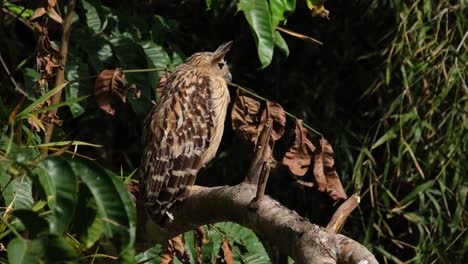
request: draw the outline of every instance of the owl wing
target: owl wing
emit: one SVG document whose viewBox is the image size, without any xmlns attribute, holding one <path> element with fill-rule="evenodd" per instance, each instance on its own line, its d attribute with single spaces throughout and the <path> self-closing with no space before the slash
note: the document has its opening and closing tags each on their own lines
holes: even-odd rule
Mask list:
<svg viewBox="0 0 468 264">
<path fill-rule="evenodd" d="M 185 76 L 185 81 L 177 81 L 177 76 L 171 76 L 166 93 L 162 98 L 161 103 L 153 109 L 145 122 L 144 144 L 145 148 L 142 161 L 142 174 L 141 188 L 145 188 L 143 199 L 148 210 L 155 221 L 160 222 L 163 218 L 168 208 L 178 200 L 183 198 L 186 187 L 194 184 L 197 172 L 203 166 L 202 161 L 203 155 L 209 146 L 213 128 L 213 118 L 210 111 L 209 99 L 209 78 L 194 77 L 189 82 Z"/>
</svg>

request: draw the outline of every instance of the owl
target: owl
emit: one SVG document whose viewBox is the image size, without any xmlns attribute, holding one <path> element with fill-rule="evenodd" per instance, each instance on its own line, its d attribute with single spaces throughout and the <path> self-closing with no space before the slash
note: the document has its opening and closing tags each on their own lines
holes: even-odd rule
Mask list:
<svg viewBox="0 0 468 264">
<path fill-rule="evenodd" d="M 186 62 L 175 69 L 167 79 L 160 101 L 149 113 L 145 121 L 143 135 L 143 144 L 144 148 L 140 168 L 140 194 L 148 212 L 154 221 L 162 223 L 168 219 L 172 221 L 172 215 L 166 211 L 174 204 L 188 196 L 188 187 L 194 185 L 197 173 L 207 163 L 214 158 L 220 143 L 223 132 L 227 108 L 230 98 L 227 83 L 231 81 L 232 76 L 224 59 L 233 42 L 229 42 L 222 45 L 215 52 L 202 52 L 196 53 L 189 57 Z"/>
</svg>

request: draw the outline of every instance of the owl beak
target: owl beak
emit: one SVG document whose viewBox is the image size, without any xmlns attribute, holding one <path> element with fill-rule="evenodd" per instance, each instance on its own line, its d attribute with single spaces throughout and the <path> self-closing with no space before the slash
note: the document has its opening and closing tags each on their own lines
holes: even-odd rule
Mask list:
<svg viewBox="0 0 468 264">
<path fill-rule="evenodd" d="M 226 81 L 227 82 L 231 82 L 232 81 L 232 77 L 231 73 L 228 72 L 228 74 L 224 76 L 224 78 Z"/>
</svg>

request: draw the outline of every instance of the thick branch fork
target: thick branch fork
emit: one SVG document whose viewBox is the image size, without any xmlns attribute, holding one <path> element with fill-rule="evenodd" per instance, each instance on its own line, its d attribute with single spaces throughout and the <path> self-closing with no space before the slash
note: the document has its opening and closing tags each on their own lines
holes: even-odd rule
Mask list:
<svg viewBox="0 0 468 264">
<path fill-rule="evenodd" d="M 144 209 L 139 205 L 138 217 L 141 222 L 138 226 L 138 249 L 142 250 L 146 247 L 150 247 L 157 243 L 162 243 L 175 236 L 189 230 L 194 229 L 202 225 L 225 221 L 235 222 L 255 231 L 278 246 L 283 253 L 289 255 L 298 263 L 378 263 L 373 255 L 363 246 L 356 241 L 313 224 L 293 211 L 283 206 L 268 196 L 254 202 L 257 190 L 257 185 L 244 182 L 238 185 L 208 188 L 209 187 L 192 186 L 191 195 L 171 210 L 175 220 L 162 227 L 148 219 L 143 219 L 146 215 Z"/>
</svg>

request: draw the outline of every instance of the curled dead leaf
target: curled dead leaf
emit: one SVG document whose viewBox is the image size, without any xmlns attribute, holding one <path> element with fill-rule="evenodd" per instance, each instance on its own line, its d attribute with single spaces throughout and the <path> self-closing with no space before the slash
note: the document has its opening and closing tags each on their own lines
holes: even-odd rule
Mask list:
<svg viewBox="0 0 468 264">
<path fill-rule="evenodd" d="M 60 24 L 62 24 L 63 20 L 60 16 L 55 10 L 54 8 L 56 5 L 56 1 L 54 0 L 44 0 L 40 1 L 37 2 L 39 2 L 38 7 L 34 12 L 34 13 L 30 19 L 30 21 L 34 21 L 41 17 L 42 17 L 47 14 L 48 17 Z"/>
<path fill-rule="evenodd" d="M 202 245 L 205 244 L 209 243 L 209 241 L 206 237 L 205 231 L 203 226 L 199 226 L 201 227 L 197 227 L 194 231 L 194 244 L 196 251 L 196 263 L 198 264 L 202 264 Z"/>
<path fill-rule="evenodd" d="M 272 118 L 273 120 L 273 126 L 271 136 L 271 140 L 275 141 L 279 140 L 283 135 L 285 131 L 286 120 L 286 116 L 284 111 L 282 107 L 279 103 L 268 101 L 267 104 L 267 112 L 268 118 Z"/>
<path fill-rule="evenodd" d="M 322 138 L 320 141 L 321 148 L 321 152 L 315 156 L 314 173 L 315 178 L 317 182 L 319 191 L 323 192 L 326 191 L 334 200 L 341 199 L 347 199 L 347 196 L 342 186 L 335 168 L 334 167 L 333 149 L 329 143 L 326 139 Z"/>
<path fill-rule="evenodd" d="M 291 174 L 297 177 L 304 176 L 308 169 L 311 163 L 313 153 L 316 148 L 312 143 L 307 137 L 307 131 L 302 124 L 302 120 L 296 119 L 295 135 L 295 139 L 292 145 L 282 160 L 282 164 L 286 166 Z"/>
<path fill-rule="evenodd" d="M 260 132 L 263 126 L 266 121 L 266 118 L 262 118 L 260 114 L 261 105 L 259 101 L 246 96 L 240 95 L 238 90 L 231 114 L 232 120 L 232 126 L 235 132 L 240 138 L 249 142 L 255 143 Z M 261 125 L 261 120 L 263 122 Z"/>
<path fill-rule="evenodd" d="M 168 263 L 166 264 L 172 263 L 173 258 L 176 257 L 183 263 L 190 263 L 190 258 L 187 253 L 185 249 L 185 243 L 184 236 L 181 234 L 167 241 L 163 246 L 161 254 L 161 258 L 160 263 Z"/>
<path fill-rule="evenodd" d="M 266 105 L 266 109 L 262 109 L 261 103 L 255 99 L 242 95 L 240 95 L 238 90 L 231 114 L 232 122 L 232 126 L 235 132 L 240 138 L 249 142 L 256 143 L 260 132 L 270 117 L 273 121 L 273 129 L 271 135 L 272 142 L 276 141 L 281 138 L 285 131 L 286 118 L 285 113 L 281 105 L 275 102 L 267 101 Z"/>
<path fill-rule="evenodd" d="M 125 74 L 118 68 L 114 70 L 105 70 L 100 73 L 96 79 L 94 89 L 94 94 L 96 98 L 96 101 L 100 108 L 109 114 L 114 115 L 115 113 L 115 104 L 117 100 L 125 103 L 126 101 L 125 90 L 126 92 L 125 79 Z"/>
</svg>

